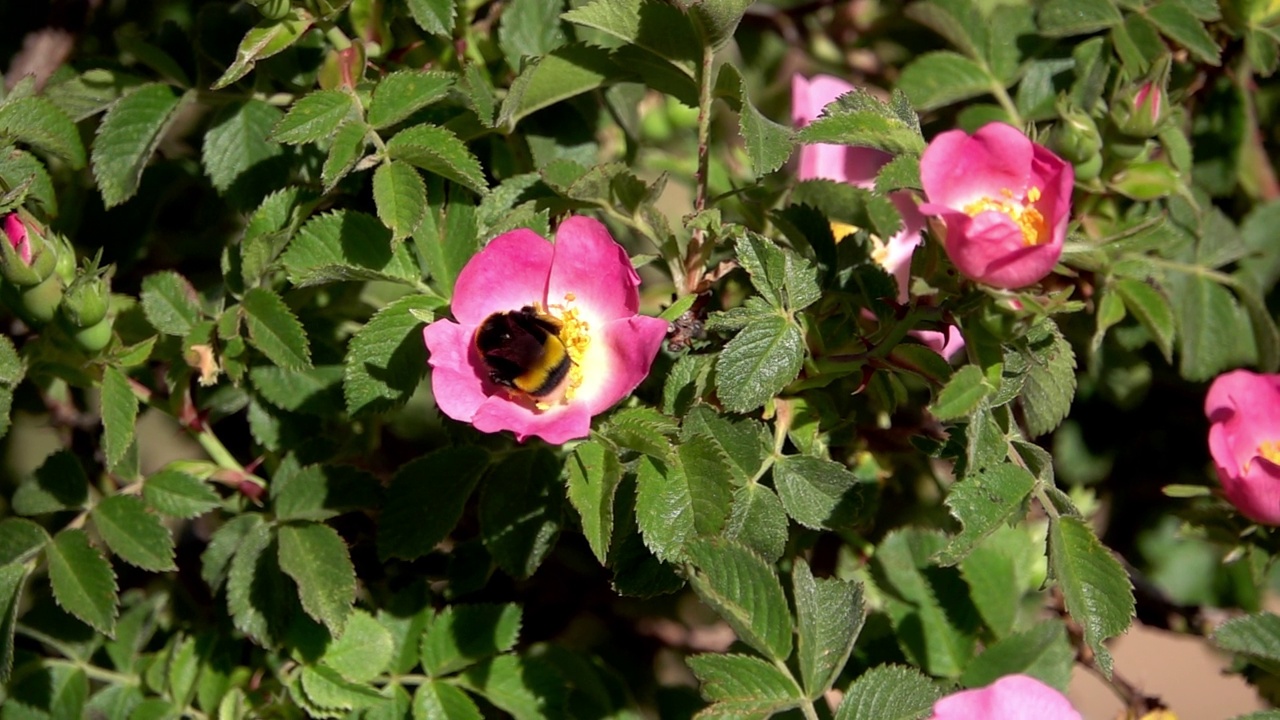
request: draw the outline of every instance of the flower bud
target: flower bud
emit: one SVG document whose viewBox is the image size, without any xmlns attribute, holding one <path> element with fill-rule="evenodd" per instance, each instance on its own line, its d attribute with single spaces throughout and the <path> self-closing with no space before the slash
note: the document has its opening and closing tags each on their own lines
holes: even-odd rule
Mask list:
<svg viewBox="0 0 1280 720">
<path fill-rule="evenodd" d="M 111 341 L 113 334 L 113 319 L 105 317 L 96 323 L 87 327 L 79 328 L 72 332 L 72 337 L 77 346 L 87 353 L 95 354 L 101 352 Z"/>
<path fill-rule="evenodd" d="M 1133 87 L 1120 94 L 1113 104 L 1111 116 L 1117 128 L 1126 135 L 1143 138 L 1152 137 L 1157 134 L 1165 118 L 1165 91 L 1160 82 L 1148 81 Z"/>
<path fill-rule="evenodd" d="M 57 254 L 34 219 L 21 211 L 6 215 L 2 224 L 6 242 L 0 242 L 0 274 L 8 281 L 21 288 L 38 285 L 53 272 L 57 258 Z"/>
<path fill-rule="evenodd" d="M 55 274 L 51 274 L 42 281 L 29 287 L 19 288 L 20 300 L 20 307 L 15 309 L 27 320 L 37 325 L 42 325 L 51 321 L 56 315 L 63 296 L 63 286 L 60 278 Z"/>
<path fill-rule="evenodd" d="M 1088 114 L 1078 109 L 1059 107 L 1061 119 L 1054 125 L 1050 138 L 1050 148 L 1061 156 L 1074 164 L 1082 163 L 1097 155 L 1102 147 L 1102 138 L 1095 122 Z"/>
<path fill-rule="evenodd" d="M 72 328 L 87 328 L 98 324 L 105 318 L 108 309 L 110 292 L 107 280 L 99 272 L 80 276 L 66 289 L 61 307 L 63 315 Z"/>
</svg>

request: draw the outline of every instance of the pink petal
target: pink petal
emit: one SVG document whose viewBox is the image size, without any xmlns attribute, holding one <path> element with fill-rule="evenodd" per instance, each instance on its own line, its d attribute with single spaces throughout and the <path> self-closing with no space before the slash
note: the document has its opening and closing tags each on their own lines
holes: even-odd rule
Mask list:
<svg viewBox="0 0 1280 720">
<path fill-rule="evenodd" d="M 959 213 L 948 213 L 945 217 L 947 225 L 946 251 L 950 259 L 964 275 L 979 282 L 1006 289 L 1019 288 L 1037 282 L 1050 272 L 1061 255 L 1062 245 L 1060 241 L 1031 246 L 1024 245 L 1022 231 L 1008 216 L 996 211 L 985 211 L 972 218 Z"/>
<path fill-rule="evenodd" d="M 1243 477 L 1233 478 L 1221 478 L 1225 495 L 1230 502 L 1245 516 L 1257 522 L 1269 525 L 1280 525 L 1280 467 L 1266 459 L 1253 456 Z"/>
<path fill-rule="evenodd" d="M 1061 692 L 1032 677 L 1024 675 L 1009 675 L 986 687 L 958 692 L 943 698 L 934 705 L 934 720 L 1081 720 L 1081 716 Z"/>
<path fill-rule="evenodd" d="M 557 231 L 546 297 L 549 305 L 564 304 L 569 298 L 585 308 L 600 322 L 636 315 L 638 308 L 638 286 L 640 281 L 624 248 L 619 245 L 599 221 L 585 216 L 572 216 L 561 223 Z"/>
<path fill-rule="evenodd" d="M 592 329 L 591 344 L 583 364 L 583 383 L 575 394 L 573 403 L 581 403 L 588 407 L 592 415 L 602 412 L 632 392 L 648 374 L 651 366 L 669 329 L 668 323 L 660 318 L 644 316 L 635 316 L 611 321 Z"/>
<path fill-rule="evenodd" d="M 893 156 L 875 149 L 831 144 L 801 145 L 798 173 L 799 180 L 824 179 L 848 183 L 868 189 L 873 186 L 876 174 Z M 854 90 L 852 85 L 834 76 L 818 75 L 808 80 L 797 74 L 792 79 L 792 122 L 794 127 L 801 128 L 818 118 L 825 107 L 841 95 Z"/>
<path fill-rule="evenodd" d="M 912 331 L 908 334 L 915 338 L 948 361 L 952 360 L 965 346 L 965 341 L 958 327 L 950 324 L 945 332 L 933 330 L 920 330 Z"/>
<path fill-rule="evenodd" d="M 4 226 L 4 232 L 12 247 L 18 251 L 20 257 L 24 264 L 31 265 L 31 248 L 30 241 L 26 227 L 17 213 L 10 213 L 5 217 Z"/>
<path fill-rule="evenodd" d="M 799 74 L 792 77 L 792 122 L 795 127 L 802 127 L 819 117 L 823 109 L 841 95 L 853 91 L 854 87 L 844 80 L 828 75 L 816 75 L 810 80 Z"/>
<path fill-rule="evenodd" d="M 477 429 L 486 432 L 512 431 L 521 443 L 531 436 L 537 436 L 552 444 L 559 444 L 590 435 L 591 411 L 582 403 L 571 403 L 564 405 L 557 405 L 546 410 L 536 410 L 529 405 L 499 395 L 495 395 L 488 398 L 477 410 L 472 422 Z"/>
<path fill-rule="evenodd" d="M 492 390 L 486 380 L 487 372 L 474 350 L 473 338 L 475 327 L 463 326 L 448 320 L 438 320 L 424 328 L 424 340 L 429 352 L 428 362 L 433 369 L 431 376 L 433 394 L 438 408 L 448 417 L 470 423 L 476 411 L 486 400 Z"/>
<path fill-rule="evenodd" d="M 474 327 L 494 312 L 514 310 L 545 301 L 548 277 L 552 268 L 553 246 L 546 240 L 529 229 L 517 229 L 495 238 L 469 261 L 460 273 L 455 284 L 451 308 L 454 316 L 461 324 Z"/>
<path fill-rule="evenodd" d="M 1001 123 L 990 123 L 970 137 L 960 130 L 948 131 L 937 136 L 926 148 L 921 158 L 921 179 L 927 202 L 959 210 L 981 197 L 997 197 L 1007 189 L 1020 198 L 1027 189 L 1033 152 L 1033 143 L 1017 129 Z"/>
</svg>

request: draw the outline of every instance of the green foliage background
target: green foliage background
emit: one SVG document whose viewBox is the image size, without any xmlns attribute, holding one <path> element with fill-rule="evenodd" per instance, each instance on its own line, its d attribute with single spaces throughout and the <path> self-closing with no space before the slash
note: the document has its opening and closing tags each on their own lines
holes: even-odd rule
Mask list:
<svg viewBox="0 0 1280 720">
<path fill-rule="evenodd" d="M 54 322 L 38 323 L 16 285 L 0 285 L 0 430 L 6 444 L 0 536 L 0 717 L 727 718 L 924 718 L 940 695 L 1022 671 L 1063 690 L 1076 663 L 1120 679 L 1105 644 L 1135 621 L 1199 637 L 1235 655 L 1235 669 L 1276 700 L 1280 620 L 1260 610 L 1278 543 L 1215 496 L 1201 411 L 1205 382 L 1234 366 L 1278 370 L 1279 189 L 1274 168 L 1280 10 L 1259 0 L 932 0 L 838 3 L 648 0 L 165 0 L 0 6 L 0 55 L 19 56 L 25 35 L 51 22 L 70 29 L 70 57 L 39 81 L 14 77 L 0 104 L 0 212 L 23 208 L 55 238 L 60 285 L 110 280 L 110 309 L 95 342 L 65 304 Z M 479 433 L 434 411 L 420 328 L 447 313 L 458 271 L 489 238 L 523 226 L 547 236 L 569 212 L 605 220 L 643 274 L 644 311 L 706 330 L 664 350 L 634 397 L 594 421 L 592 437 L 560 447 Z M 986 290 L 959 279 L 932 235 L 914 257 L 912 299 L 903 305 L 870 250 L 902 222 L 887 192 L 919 189 L 918 159 L 929 137 L 1006 121 L 1070 157 L 1078 174 L 1070 237 L 1057 273 L 1018 293 Z M 793 150 L 806 142 L 876 147 L 896 155 L 869 189 L 794 178 Z M 800 132 L 786 122 L 791 76 L 830 73 L 877 92 L 848 95 Z M 198 442 L 201 452 L 153 468 L 143 462 L 169 438 L 138 431 L 144 411 Z M 1145 81 L 1163 88 L 1166 114 L 1138 131 L 1124 110 Z M 960 326 L 967 350 L 950 364 L 907 333 Z M 1135 718 L 1153 702 L 1114 682 Z M 837 245 L 831 221 L 860 228 Z"/>
</svg>

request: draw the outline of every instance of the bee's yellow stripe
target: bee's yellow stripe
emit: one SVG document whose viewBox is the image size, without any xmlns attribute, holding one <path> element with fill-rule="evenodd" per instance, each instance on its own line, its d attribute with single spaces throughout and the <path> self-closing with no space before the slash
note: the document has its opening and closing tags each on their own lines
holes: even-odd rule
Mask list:
<svg viewBox="0 0 1280 720">
<path fill-rule="evenodd" d="M 514 379 L 513 384 L 520 390 L 534 397 L 545 396 L 559 387 L 568 372 L 571 361 L 564 345 L 557 336 L 548 334 L 545 341 L 543 355 L 536 364 Z"/>
</svg>

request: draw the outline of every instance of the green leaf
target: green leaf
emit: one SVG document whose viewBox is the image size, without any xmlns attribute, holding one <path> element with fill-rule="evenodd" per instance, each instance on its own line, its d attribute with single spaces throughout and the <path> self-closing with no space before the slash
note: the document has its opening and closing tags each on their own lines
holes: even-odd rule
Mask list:
<svg viewBox="0 0 1280 720">
<path fill-rule="evenodd" d="M 392 241 L 397 242 L 413 234 L 421 223 L 427 208 L 427 197 L 426 186 L 417 171 L 407 163 L 392 161 L 380 165 L 374 173 L 373 192 L 378 215 L 383 224 L 392 230 Z"/>
<path fill-rule="evenodd" d="M 278 529 L 279 559 L 280 568 L 297 583 L 299 600 L 307 614 L 327 627 L 334 636 L 341 636 L 351 611 L 356 589 L 355 572 L 345 543 L 333 528 L 317 523 L 284 524 Z"/>
<path fill-rule="evenodd" d="M 497 121 L 498 125 L 512 128 L 520 120 L 543 108 L 600 87 L 609 81 L 623 75 L 623 71 L 615 63 L 607 50 L 589 45 L 577 44 L 558 48 L 547 54 L 527 63 L 513 82 L 511 88 L 503 102 Z"/>
<path fill-rule="evenodd" d="M 957 677 L 973 656 L 979 618 L 965 591 L 963 580 L 955 569 L 935 567 L 929 560 L 944 547 L 945 539 L 940 533 L 911 528 L 890 532 L 877 549 L 871 563 L 872 578 L 884 597 L 884 607 L 896 631 L 898 644 L 907 657 L 929 674 L 945 677 Z"/>
<path fill-rule="evenodd" d="M 1123 22 L 1122 16 L 1111 0 L 1050 0 L 1038 9 L 1037 24 L 1041 33 L 1048 37 L 1065 37 L 1088 34 L 1110 28 Z"/>
<path fill-rule="evenodd" d="M 358 119 L 359 109 L 356 99 L 351 93 L 342 89 L 326 89 L 312 92 L 296 101 L 289 109 L 286 115 L 276 123 L 270 134 L 270 139 L 278 143 L 293 144 L 312 143 L 332 136 L 344 122 L 350 119 Z"/>
<path fill-rule="evenodd" d="M 1008 551 L 997 543 L 984 542 L 972 549 L 959 565 L 963 577 L 969 588 L 970 596 L 987 627 L 998 637 L 1004 637 L 1012 632 L 1019 618 L 1021 593 L 1010 592 L 1011 588 L 1023 587 L 1025 583 L 1020 574 L 1025 570 L 1024 559 Z M 1032 540 L 1023 532 L 1004 527 L 989 537 L 999 537 L 1001 533 L 1022 533 L 1016 538 L 1019 546 L 1031 546 Z"/>
<path fill-rule="evenodd" d="M 602 564 L 607 564 L 613 534 L 614 516 L 614 495 L 623 476 L 617 453 L 598 441 L 587 441 L 577 446 L 567 464 L 568 469 L 567 496 L 570 502 L 577 511 L 581 520 L 582 530 L 593 552 Z"/>
<path fill-rule="evenodd" d="M 29 520 L 11 517 L 0 521 L 0 565 L 23 564 L 38 554 L 50 540 L 46 531 L 40 526 Z"/>
<path fill-rule="evenodd" d="M 95 506 L 90 516 L 98 533 L 114 553 L 121 559 L 140 568 L 156 572 L 176 569 L 174 562 L 174 545 L 172 537 L 158 516 L 148 511 L 144 502 L 135 495 L 115 495 L 104 499 Z"/>
<path fill-rule="evenodd" d="M 203 317 L 196 291 L 189 281 L 179 274 L 171 271 L 163 271 L 149 275 L 142 280 L 140 296 L 143 310 L 150 324 L 162 333 L 181 337 L 185 337 Z"/>
<path fill-rule="evenodd" d="M 961 685 L 972 688 L 989 685 L 1005 675 L 1022 674 L 1033 676 L 1062 691 L 1066 689 L 1075 659 L 1075 653 L 1067 637 L 1066 629 L 1060 620 L 1050 618 L 1024 632 L 1011 635 L 987 646 L 985 650 L 971 662 L 960 679 Z"/>
<path fill-rule="evenodd" d="M 462 93 L 465 102 L 476 114 L 481 124 L 487 128 L 492 128 L 495 123 L 495 116 L 496 110 L 493 86 L 482 70 L 480 65 L 474 62 L 468 62 L 464 67 L 461 76 L 458 81 L 458 88 Z"/>
<path fill-rule="evenodd" d="M 752 482 L 746 484 L 734 491 L 731 513 L 725 525 L 724 533 L 725 537 L 738 540 L 769 561 L 776 561 L 784 555 L 788 536 L 788 518 L 782 503 L 773 490 L 761 484 Z"/>
<path fill-rule="evenodd" d="M 327 646 L 320 662 L 337 671 L 347 680 L 358 683 L 367 682 L 383 673 L 392 662 L 393 640 L 391 633 L 383 627 L 366 611 L 357 609 L 352 612 L 342 635 Z"/>
<path fill-rule="evenodd" d="M 850 685 L 836 714 L 835 720 L 919 720 L 930 713 L 934 704 L 941 696 L 941 689 L 929 678 L 912 668 L 894 665 L 881 665 L 872 668 L 859 677 Z"/>
<path fill-rule="evenodd" d="M 488 475 L 480 496 L 478 511 L 481 535 L 486 548 L 500 567 L 515 578 L 524 579 L 532 575 L 551 550 L 561 525 L 561 501 L 563 494 L 560 484 L 561 463 L 549 450 L 541 449 L 528 452 L 511 454 Z"/>
<path fill-rule="evenodd" d="M 252 368 L 248 373 L 253 385 L 263 399 L 276 407 L 293 412 L 325 416 L 332 416 L 341 410 L 339 387 L 345 367 L 338 365 L 324 365 L 302 370 L 291 370 L 271 365 L 260 365 Z"/>
<path fill-rule="evenodd" d="M 1244 654 L 1263 661 L 1280 662 L 1280 617 L 1270 612 L 1262 612 L 1233 618 L 1225 622 L 1214 631 L 1212 639 L 1217 646 L 1226 651 Z"/>
<path fill-rule="evenodd" d="M 6 683 L 10 680 L 14 657 L 14 633 L 23 587 L 31 569 L 23 564 L 14 563 L 0 566 L 0 682 Z"/>
<path fill-rule="evenodd" d="M 910 99 L 912 104 L 921 111 L 934 110 L 957 102 L 988 94 L 998 84 L 985 67 L 956 53 L 948 51 L 937 51 L 921 55 L 903 69 L 898 86 Z"/>
<path fill-rule="evenodd" d="M 368 110 L 367 118 L 370 125 L 378 130 L 402 121 L 418 110 L 446 97 L 454 82 L 453 74 L 436 71 L 402 70 L 388 74 L 382 78 L 374 88 Z"/>
<path fill-rule="evenodd" d="M 1166 287 L 1176 321 L 1180 353 L 1179 372 L 1184 379 L 1195 381 L 1208 380 L 1231 366 L 1252 361 L 1244 346 L 1251 345 L 1249 331 L 1236 300 L 1228 290 L 1205 277 L 1190 274 L 1170 273 L 1167 277 Z"/>
<path fill-rule="evenodd" d="M 685 415 L 682 427 L 682 436 L 686 441 L 695 435 L 705 435 L 730 461 L 728 467 L 738 485 L 746 483 L 755 477 L 761 466 L 765 456 L 772 453 L 772 438 L 766 427 L 758 421 L 747 418 L 733 419 L 719 414 L 706 406 L 695 406 Z"/>
<path fill-rule="evenodd" d="M 816 700 L 829 690 L 852 652 L 853 646 L 865 620 L 862 584 L 835 578 L 817 579 L 813 577 L 808 564 L 802 559 L 797 559 L 792 572 L 793 594 L 796 610 L 797 638 L 796 652 L 806 697 Z"/>
<path fill-rule="evenodd" d="M 522 622 L 521 607 L 514 603 L 502 604 L 464 604 L 448 606 L 430 620 L 422 638 L 421 658 L 424 667 L 432 676 L 442 676 L 470 666 L 482 660 L 510 650 L 518 640 Z"/>
<path fill-rule="evenodd" d="M 488 463 L 488 454 L 478 447 L 463 446 L 438 450 L 402 465 L 390 483 L 378 529 L 378 555 L 384 560 L 393 557 L 412 560 L 426 554 L 452 531 L 460 518 L 466 503 Z M 432 512 L 424 513 L 421 508 L 430 506 Z"/>
<path fill-rule="evenodd" d="M 736 541 L 712 538 L 698 538 L 690 541 L 685 547 L 691 564 L 686 571 L 689 582 L 701 599 L 730 624 L 740 639 L 774 661 L 784 661 L 791 655 L 792 639 L 791 616 L 783 590 L 775 572 L 762 558 Z"/>
<path fill-rule="evenodd" d="M 716 80 L 716 93 L 726 99 L 739 114 L 739 130 L 754 172 L 759 177 L 775 171 L 785 163 L 792 153 L 794 141 L 791 129 L 767 118 L 752 104 L 748 95 L 746 80 L 734 65 L 726 64 L 721 67 Z M 720 3 L 728 0 L 706 0 L 694 8 L 703 7 L 707 2 Z"/>
<path fill-rule="evenodd" d="M 718 394 L 726 409 L 735 412 L 748 412 L 759 407 L 776 395 L 799 374 L 804 356 L 804 343 L 803 334 L 798 326 L 782 315 L 772 315 L 753 320 L 725 345 L 716 366 Z"/>
<path fill-rule="evenodd" d="M 402 242 L 392 247 L 390 232 L 374 217 L 360 212 L 340 210 L 313 217 L 298 232 L 281 259 L 292 283 L 300 287 L 342 281 L 365 280 L 390 280 L 412 285 L 421 280 L 421 273 L 410 247 Z"/>
<path fill-rule="evenodd" d="M 682 558 L 685 544 L 697 535 L 717 535 L 723 528 L 732 498 L 729 484 L 716 475 L 689 473 L 677 455 L 664 462 L 646 456 L 640 458 L 638 467 L 635 518 L 646 546 L 661 560 L 672 561 Z M 691 442 L 708 445 L 708 440 L 694 438 Z M 696 448 L 685 452 L 699 452 Z"/>
<path fill-rule="evenodd" d="M 983 55 L 983 48 L 989 44 L 989 21 L 973 1 L 967 0 L 950 1 L 941 0 L 914 3 L 905 9 L 906 16 L 930 28 L 963 54 L 974 59 L 980 59 Z"/>
<path fill-rule="evenodd" d="M 1144 15 L 1167 37 L 1188 50 L 1191 54 L 1207 64 L 1215 66 L 1221 64 L 1220 51 L 1217 43 L 1201 21 L 1180 2 L 1173 0 L 1165 0 L 1147 9 Z"/>
<path fill-rule="evenodd" d="M 314 206 L 316 196 L 313 192 L 294 185 L 266 196 L 250 217 L 241 240 L 241 274 L 246 288 L 257 285 Z"/>
<path fill-rule="evenodd" d="M 1168 300 L 1160 291 L 1141 281 L 1121 277 L 1115 283 L 1115 287 L 1125 306 L 1151 334 L 1157 346 L 1167 361 L 1171 362 L 1175 332 L 1174 316 Z"/>
<path fill-rule="evenodd" d="M 861 91 L 855 91 L 842 96 L 832 105 L 828 105 L 823 115 L 798 132 L 799 141 L 806 144 L 827 143 L 876 148 L 893 154 L 917 155 L 925 148 L 917 119 L 906 103 L 906 96 L 896 91 L 890 103 L 884 103 Z"/>
<path fill-rule="evenodd" d="M 49 456 L 34 473 L 34 477 L 21 483 L 13 495 L 11 500 L 12 510 L 18 514 L 29 516 L 83 508 L 88 500 L 88 478 L 80 462 L 70 450 L 61 450 Z"/>
<path fill-rule="evenodd" d="M 123 96 L 110 107 L 99 126 L 92 150 L 92 169 L 106 207 L 110 208 L 127 200 L 136 193 L 143 170 L 158 146 L 168 127 L 178 115 L 179 108 L 194 100 L 194 92 L 178 96 L 170 86 L 156 83 L 142 86 Z"/>
<path fill-rule="evenodd" d="M 85 711 L 85 701 L 89 691 L 89 682 L 84 670 L 69 662 L 35 662 L 20 668 L 12 686 L 6 689 L 6 701 L 3 707 L 5 718 L 52 718 L 57 719 L 90 717 Z"/>
<path fill-rule="evenodd" d="M 290 455 L 281 462 L 272 477 L 271 490 L 272 507 L 277 520 L 283 521 L 300 520 L 323 520 L 355 510 L 377 506 L 381 493 L 381 487 L 376 478 L 362 470 L 349 466 L 329 464 L 300 467 L 295 457 Z"/>
<path fill-rule="evenodd" d="M 326 192 L 331 191 L 356 165 L 363 156 L 368 143 L 369 127 L 364 122 L 356 120 L 343 124 L 332 137 L 327 157 L 322 168 L 321 178 Z"/>
<path fill-rule="evenodd" d="M 462 185 L 481 195 L 487 193 L 488 187 L 480 163 L 462 141 L 448 129 L 428 124 L 423 124 L 406 129 L 396 134 L 386 144 L 386 153 L 390 159 L 403 161 Z"/>
<path fill-rule="evenodd" d="M 350 710 L 380 705 L 384 700 L 375 689 L 367 685 L 349 682 L 333 669 L 323 666 L 305 666 L 300 673 L 300 683 L 307 699 L 318 708 L 329 711 L 336 710 Z"/>
<path fill-rule="evenodd" d="M 748 7 L 752 4 L 752 0 L 700 0 L 690 5 L 691 14 L 695 21 L 695 26 L 708 47 L 718 50 L 727 44 L 733 37 L 737 27 Z"/>
<path fill-rule="evenodd" d="M 280 167 L 268 162 L 284 154 L 284 147 L 268 138 L 272 130 L 283 118 L 283 113 L 277 108 L 261 100 L 250 100 L 225 106 L 217 112 L 204 138 L 202 157 L 203 166 L 213 185 L 224 196 L 242 183 L 251 184 L 255 190 L 260 183 L 272 182 L 271 191 L 284 184 L 274 178 L 259 180 L 255 175 L 280 171 Z M 259 198 L 255 193 L 254 202 Z"/>
<path fill-rule="evenodd" d="M 108 467 L 114 467 L 124 458 L 134 440 L 135 430 L 139 407 L 138 400 L 132 390 L 129 379 L 122 372 L 109 365 L 104 371 L 101 392 L 101 412 L 104 431 L 103 444 Z"/>
<path fill-rule="evenodd" d="M 701 683 L 701 693 L 714 704 L 704 712 L 714 716 L 754 717 L 767 716 L 798 706 L 804 701 L 794 679 L 774 665 L 755 657 L 746 655 L 705 653 L 688 658 L 687 662 Z"/>
<path fill-rule="evenodd" d="M 1113 660 L 1103 642 L 1127 630 L 1135 613 L 1135 603 L 1131 584 L 1125 570 L 1082 520 L 1072 517 L 1061 517 L 1050 523 L 1048 543 L 1049 566 L 1051 575 L 1057 582 L 1063 594 L 1067 611 L 1083 630 L 1085 640 L 1095 653 L 1099 667 L 1109 677 Z"/>
<path fill-rule="evenodd" d="M 483 720 L 480 711 L 466 693 L 450 683 L 433 680 L 419 685 L 414 695 L 412 710 L 414 720 Z"/>
<path fill-rule="evenodd" d="M 1024 511 L 1024 503 L 1037 483 L 1033 475 L 1024 468 L 1008 463 L 986 468 L 979 468 L 967 474 L 950 488 L 945 502 L 953 515 L 963 527 L 936 560 L 943 565 L 953 565 L 961 561 L 973 546 L 989 534 L 1008 522 L 1015 512 Z"/>
<path fill-rule="evenodd" d="M 235 517 L 216 533 L 202 558 L 205 566 L 202 574 L 212 587 L 220 574 L 225 571 L 227 607 L 235 627 L 265 646 L 277 645 L 283 637 L 292 613 L 297 612 L 297 594 L 293 582 L 282 572 L 278 559 L 278 544 L 273 527 L 262 521 L 262 515 L 252 514 Z"/>
<path fill-rule="evenodd" d="M 483 696 L 496 707 L 510 714 L 517 720 L 556 720 L 569 716 L 563 705 L 567 689 L 562 678 L 548 662 L 537 656 L 508 655 L 498 656 L 467 669 L 459 679 L 461 685 Z"/>
<path fill-rule="evenodd" d="M 409 295 L 392 303 L 373 316 L 366 325 L 351 338 L 345 362 L 343 386 L 347 410 L 351 414 L 386 411 L 402 406 L 415 391 L 426 372 L 426 355 L 420 330 L 423 323 L 415 313 L 430 312 L 438 307 L 440 301 L 423 295 Z"/>
<path fill-rule="evenodd" d="M 657 459 L 665 460 L 671 455 L 672 439 L 679 429 L 674 420 L 650 408 L 636 407 L 620 410 L 612 414 L 607 422 L 598 429 L 599 434 L 607 438 L 620 447 L 648 455 Z"/>
<path fill-rule="evenodd" d="M 1055 429 L 1067 415 L 1075 395 L 1076 384 L 1074 351 L 1053 321 L 1045 319 L 1028 333 L 1021 351 L 1028 365 L 1021 396 L 1028 435 L 1034 438 Z"/>
<path fill-rule="evenodd" d="M 281 52 L 291 46 L 311 27 L 313 19 L 308 12 L 299 8 L 294 8 L 280 20 L 265 19 L 246 33 L 238 48 L 235 59 L 220 78 L 212 85 L 211 90 L 219 90 L 244 77 L 255 65 L 258 61 Z"/>
<path fill-rule="evenodd" d="M 305 332 L 301 324 L 281 298 L 271 291 L 264 288 L 252 288 L 244 295 L 241 306 L 247 325 L 250 340 L 270 361 L 283 368 L 297 370 L 311 367 L 310 350 Z"/>
<path fill-rule="evenodd" d="M 453 0 L 407 0 L 407 4 L 414 21 L 422 28 L 432 34 L 445 37 L 451 36 L 456 14 L 456 8 Z"/>
<path fill-rule="evenodd" d="M 508 67 L 521 70 L 523 58 L 536 58 L 544 56 L 567 42 L 565 28 L 559 17 L 564 10 L 564 0 L 514 0 L 503 9 L 498 29 L 498 43 L 507 61 Z"/>
<path fill-rule="evenodd" d="M 0 335 L 0 385 L 16 385 L 24 378 L 26 369 L 24 361 L 19 355 L 11 339 L 7 336 Z"/>
<path fill-rule="evenodd" d="M 196 518 L 220 505 L 221 499 L 213 489 L 203 482 L 182 471 L 169 469 L 152 475 L 142 487 L 142 497 L 152 509 L 174 518 Z"/>
<path fill-rule="evenodd" d="M 91 546 L 85 531 L 78 529 L 64 529 L 46 546 L 45 554 L 54 597 L 60 607 L 109 637 L 113 636 L 118 609 L 115 577 L 107 560 Z"/>
<path fill-rule="evenodd" d="M 701 56 L 702 43 L 689 17 L 678 6 L 655 0 L 593 0 L 566 13 L 561 17 L 572 23 L 596 29 L 644 49 L 669 61 L 691 77 Z"/>
<path fill-rule="evenodd" d="M 781 457 L 773 466 L 774 483 L 786 512 L 800 524 L 813 529 L 829 528 L 835 530 L 848 529 L 869 519 L 874 511 L 878 482 L 861 479 L 840 463 L 807 455 Z"/>
<path fill-rule="evenodd" d="M 0 136 L 25 144 L 35 149 L 64 160 L 72 169 L 77 170 L 85 166 L 85 151 L 78 131 L 71 119 L 56 105 L 47 98 L 38 96 L 27 96 L 10 99 L 0 105 Z"/>
</svg>

